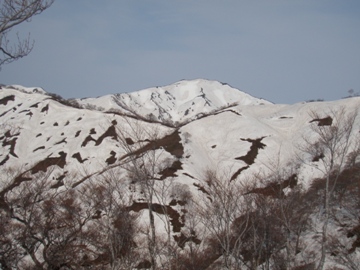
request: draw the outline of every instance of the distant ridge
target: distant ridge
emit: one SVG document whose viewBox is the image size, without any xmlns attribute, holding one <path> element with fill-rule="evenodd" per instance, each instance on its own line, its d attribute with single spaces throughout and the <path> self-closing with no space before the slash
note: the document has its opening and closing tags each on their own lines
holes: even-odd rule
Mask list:
<svg viewBox="0 0 360 270">
<path fill-rule="evenodd" d="M 167 86 L 150 88 L 134 92 L 109 95 L 98 98 L 81 99 L 77 101 L 81 104 L 90 104 L 97 107 L 101 107 L 105 110 L 117 110 L 135 113 L 143 117 L 159 121 L 181 121 L 192 119 L 200 114 L 213 112 L 226 107 L 237 105 L 262 105 L 271 103 L 265 100 L 253 97 L 250 95 L 228 85 L 220 82 L 200 79 L 194 80 L 183 80 Z"/>
</svg>

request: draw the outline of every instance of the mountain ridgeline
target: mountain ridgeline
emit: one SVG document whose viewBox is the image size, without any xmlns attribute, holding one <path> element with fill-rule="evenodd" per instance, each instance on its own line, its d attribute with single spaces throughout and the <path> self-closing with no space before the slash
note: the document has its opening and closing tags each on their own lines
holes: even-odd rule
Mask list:
<svg viewBox="0 0 360 270">
<path fill-rule="evenodd" d="M 217 81 L 194 80 L 178 82 L 168 86 L 151 88 L 131 93 L 108 95 L 102 97 L 67 100 L 38 88 L 28 88 L 20 86 L 1 86 L 0 93 L 0 171 L 0 268 L 5 269 L 284 269 L 359 269 L 360 265 L 360 117 L 358 113 L 360 98 L 356 97 L 328 102 L 303 102 L 290 105 L 273 103 L 255 97 Z"/>
</svg>

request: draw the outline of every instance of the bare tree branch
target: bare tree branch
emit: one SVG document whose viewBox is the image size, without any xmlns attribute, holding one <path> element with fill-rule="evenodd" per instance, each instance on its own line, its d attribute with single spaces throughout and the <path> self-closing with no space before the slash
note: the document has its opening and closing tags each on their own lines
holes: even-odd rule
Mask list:
<svg viewBox="0 0 360 270">
<path fill-rule="evenodd" d="M 17 35 L 17 41 L 13 43 L 8 39 L 8 33 L 16 26 L 26 21 L 30 21 L 32 17 L 41 13 L 48 8 L 53 4 L 54 0 L 2 0 L 0 6 L 0 67 L 5 64 L 10 63 L 28 55 L 33 49 L 34 42 L 30 40 L 30 35 L 26 38 L 22 40 Z"/>
</svg>

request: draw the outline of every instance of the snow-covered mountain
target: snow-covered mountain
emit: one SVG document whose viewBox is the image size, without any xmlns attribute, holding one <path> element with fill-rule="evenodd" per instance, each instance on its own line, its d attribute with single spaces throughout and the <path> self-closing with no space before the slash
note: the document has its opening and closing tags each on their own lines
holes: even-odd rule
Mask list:
<svg viewBox="0 0 360 270">
<path fill-rule="evenodd" d="M 193 119 L 201 115 L 216 111 L 222 108 L 231 107 L 238 105 L 248 105 L 271 104 L 267 101 L 262 99 L 255 98 L 226 84 L 221 83 L 217 81 L 200 80 L 182 81 L 167 86 L 151 88 L 135 92 L 110 95 L 98 98 L 90 98 L 78 100 L 81 105 L 92 105 L 103 110 L 116 110 L 129 113 L 156 121 L 162 121 L 181 122 Z"/>
<path fill-rule="evenodd" d="M 0 185 L 0 207 L 5 211 L 12 211 L 8 201 L 13 191 L 24 183 L 38 179 L 38 174 L 47 174 L 47 186 L 52 190 L 79 189 L 110 171 L 116 170 L 118 177 L 130 187 L 134 184 L 128 180 L 129 163 L 146 158 L 140 166 L 146 166 L 151 154 L 152 160 L 156 160 L 156 185 L 165 184 L 185 187 L 195 197 L 203 198 L 206 172 L 211 169 L 226 177 L 226 181 L 244 183 L 254 179 L 254 175 L 265 175 L 272 172 L 276 166 L 290 168 L 289 163 L 297 164 L 297 181 L 307 189 L 316 177 L 322 177 L 322 171 L 314 156 L 309 161 L 298 164 L 300 149 L 315 136 L 313 125 L 331 125 L 337 112 L 349 113 L 357 110 L 360 105 L 360 98 L 356 97 L 329 102 L 296 103 L 292 105 L 276 104 L 257 98 L 219 82 L 203 80 L 181 81 L 168 86 L 151 88 L 131 93 L 109 95 L 101 97 L 66 101 L 48 94 L 40 88 L 27 88 L 19 86 L 0 86 L 0 119 L 1 127 L 0 167 L 2 174 Z M 135 185 L 128 196 L 135 205 L 144 202 L 144 193 Z M 171 206 L 172 196 L 155 201 L 177 211 L 180 205 Z M 360 117 L 356 117 L 352 137 L 359 133 L 360 125 Z M 182 222 L 180 228 L 174 229 L 176 223 L 172 223 L 174 236 L 183 233 Z M 259 188 L 265 186 L 267 181 L 253 185 Z M 161 228 L 161 217 L 156 217 L 156 224 Z M 145 208 L 141 217 L 146 220 Z"/>
</svg>

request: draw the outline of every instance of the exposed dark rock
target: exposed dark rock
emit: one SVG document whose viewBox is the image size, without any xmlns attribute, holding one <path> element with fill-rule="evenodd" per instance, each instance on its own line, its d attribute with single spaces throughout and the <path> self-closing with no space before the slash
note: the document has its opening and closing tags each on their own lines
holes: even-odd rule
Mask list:
<svg viewBox="0 0 360 270">
<path fill-rule="evenodd" d="M 15 99 L 15 95 L 10 95 L 5 97 L 1 99 L 0 100 L 0 105 L 8 105 L 6 104 L 10 101 L 14 101 Z"/>
<path fill-rule="evenodd" d="M 125 142 L 129 145 L 133 145 L 134 143 L 134 141 L 130 138 L 125 138 Z"/>
<path fill-rule="evenodd" d="M 187 173 L 183 173 L 183 175 L 185 175 L 193 179 L 194 179 L 196 178 L 191 175 Z"/>
<path fill-rule="evenodd" d="M 41 109 L 41 112 L 48 112 L 49 108 L 49 107 L 48 103 L 46 106 Z"/>
<path fill-rule="evenodd" d="M 114 125 L 111 126 L 106 130 L 104 134 L 103 134 L 96 140 L 95 145 L 100 145 L 102 142 L 106 137 L 111 137 L 113 140 L 117 140 L 117 136 L 116 129 Z"/>
<path fill-rule="evenodd" d="M 164 170 L 159 173 L 161 175 L 160 180 L 163 180 L 168 177 L 173 177 L 177 176 L 176 173 L 178 170 L 182 169 L 182 165 L 181 161 L 177 160 L 173 162 L 173 164 L 169 167 L 165 168 Z"/>
<path fill-rule="evenodd" d="M 138 157 L 142 155 L 143 153 L 147 151 L 154 150 L 162 148 L 166 151 L 178 158 L 181 158 L 184 153 L 184 150 L 178 130 L 176 130 L 171 134 L 167 135 L 164 137 L 157 140 L 151 141 L 149 141 L 149 143 L 142 147 L 131 153 L 129 153 L 120 158 L 120 160 L 122 160 L 129 156 L 134 156 Z"/>
<path fill-rule="evenodd" d="M 247 194 L 255 193 L 257 194 L 261 194 L 265 196 L 269 196 L 280 199 L 284 197 L 285 195 L 283 191 L 283 189 L 288 188 L 286 187 L 293 188 L 297 185 L 297 176 L 298 175 L 294 174 L 287 179 L 279 183 L 271 183 L 265 187 L 261 188 L 256 188 L 248 192 Z"/>
<path fill-rule="evenodd" d="M 310 123 L 314 122 L 318 122 L 318 126 L 331 126 L 332 124 L 333 119 L 329 116 L 328 116 L 324 118 L 312 119 L 314 120 L 310 121 Z"/>
<path fill-rule="evenodd" d="M 84 159 L 82 159 L 81 155 L 78 151 L 77 153 L 75 153 L 71 156 L 76 159 L 77 159 L 79 163 L 84 163 L 87 159 L 88 161 L 88 158 Z"/>
<path fill-rule="evenodd" d="M 9 152 L 12 156 L 17 157 L 18 157 L 16 153 L 15 154 L 15 150 L 16 142 L 18 138 L 16 137 L 11 138 L 10 140 L 8 139 L 9 137 L 5 135 L 7 138 L 4 140 L 3 141 L 2 146 L 8 146 L 8 145 L 10 146 L 10 150 Z M 14 136 L 16 136 L 15 134 Z"/>
<path fill-rule="evenodd" d="M 243 171 L 249 168 L 251 166 L 246 166 L 244 167 L 243 167 L 237 170 L 232 176 L 230 180 L 231 181 L 235 180 L 241 173 Z"/>
<path fill-rule="evenodd" d="M 48 157 L 45 159 L 39 162 L 31 169 L 31 173 L 34 174 L 40 171 L 46 172 L 49 167 L 52 166 L 57 166 L 63 169 L 66 164 L 66 158 L 67 154 L 65 152 L 61 151 L 62 152 L 59 152 L 60 157 Z"/>
<path fill-rule="evenodd" d="M 85 139 L 81 145 L 81 147 L 85 147 L 88 143 L 88 142 L 92 141 L 96 142 L 97 141 L 93 138 L 92 137 L 91 135 L 88 135 Z"/>
<path fill-rule="evenodd" d="M 54 145 L 56 145 L 64 143 L 66 144 L 67 142 L 66 143 L 66 138 L 62 139 L 62 140 L 55 143 Z"/>
<path fill-rule="evenodd" d="M 110 157 L 106 159 L 107 164 L 110 165 L 116 162 L 116 152 L 112 151 L 110 153 Z"/>
<path fill-rule="evenodd" d="M 37 147 L 37 148 L 32 151 L 35 152 L 42 149 L 45 149 L 45 146 L 39 146 L 41 147 Z"/>
<path fill-rule="evenodd" d="M 0 162 L 0 166 L 4 165 L 9 159 L 9 155 L 5 155 L 7 156 L 1 161 Z"/>
<path fill-rule="evenodd" d="M 266 137 L 260 137 L 262 138 L 254 139 L 249 139 L 251 138 L 245 139 L 240 139 L 243 141 L 247 141 L 251 143 L 250 149 L 245 156 L 243 156 L 235 158 L 237 160 L 241 160 L 245 162 L 246 164 L 251 165 L 254 163 L 260 149 L 263 149 L 266 145 L 260 142 Z"/>
</svg>

